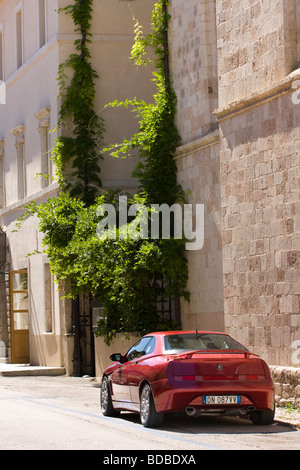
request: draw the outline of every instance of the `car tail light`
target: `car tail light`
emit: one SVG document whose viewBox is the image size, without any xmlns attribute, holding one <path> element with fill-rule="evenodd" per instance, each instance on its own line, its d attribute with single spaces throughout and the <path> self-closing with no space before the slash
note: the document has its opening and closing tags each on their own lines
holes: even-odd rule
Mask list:
<svg viewBox="0 0 300 470">
<path fill-rule="evenodd" d="M 196 381 L 196 376 L 194 375 L 186 375 L 184 376 L 176 376 L 174 377 L 175 381 L 182 382 L 187 382 Z"/>
</svg>

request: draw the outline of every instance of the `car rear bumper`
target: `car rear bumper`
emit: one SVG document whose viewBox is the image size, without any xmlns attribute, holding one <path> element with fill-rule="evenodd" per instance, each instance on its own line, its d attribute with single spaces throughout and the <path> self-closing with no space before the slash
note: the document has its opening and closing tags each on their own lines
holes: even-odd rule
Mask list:
<svg viewBox="0 0 300 470">
<path fill-rule="evenodd" d="M 188 407 L 204 410 L 222 409 L 226 410 L 231 409 L 244 409 L 273 410 L 274 406 L 274 386 L 271 379 L 252 381 L 237 381 L 225 383 L 213 381 L 211 382 L 207 381 L 200 383 L 193 383 L 175 384 L 175 387 L 167 378 L 151 384 L 152 390 L 157 412 L 163 412 L 184 411 Z M 240 404 L 212 405 L 207 405 L 203 403 L 203 396 L 211 396 L 230 395 L 232 396 L 237 395 L 241 397 Z"/>
</svg>

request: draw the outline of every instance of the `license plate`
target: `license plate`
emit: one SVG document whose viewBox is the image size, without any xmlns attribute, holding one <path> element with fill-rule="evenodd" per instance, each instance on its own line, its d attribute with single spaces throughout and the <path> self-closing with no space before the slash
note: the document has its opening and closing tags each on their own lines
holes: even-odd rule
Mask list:
<svg viewBox="0 0 300 470">
<path fill-rule="evenodd" d="M 211 405 L 209 404 L 217 405 L 221 405 L 240 404 L 241 402 L 241 396 L 204 396 L 203 395 L 202 400 L 203 405 Z"/>
</svg>

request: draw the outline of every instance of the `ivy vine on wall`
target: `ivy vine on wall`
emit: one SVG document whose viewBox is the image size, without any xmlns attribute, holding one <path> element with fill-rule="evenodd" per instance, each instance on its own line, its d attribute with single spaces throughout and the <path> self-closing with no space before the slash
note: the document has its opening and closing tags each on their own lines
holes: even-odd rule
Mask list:
<svg viewBox="0 0 300 470">
<path fill-rule="evenodd" d="M 71 16 L 74 22 L 75 30 L 81 36 L 74 42 L 76 52 L 72 53 L 64 63 L 60 64 L 58 72 L 58 79 L 61 103 L 58 127 L 61 131 L 62 135 L 56 139 L 56 143 L 53 153 L 53 160 L 55 164 L 58 178 L 62 188 L 69 191 L 71 196 L 80 197 L 87 204 L 93 203 L 101 185 L 99 161 L 102 159 L 99 150 L 103 144 L 104 122 L 95 111 L 93 107 L 96 93 L 95 80 L 99 78 L 91 63 L 91 55 L 88 47 L 91 42 L 91 24 L 93 8 L 93 0 L 77 0 L 72 4 L 60 9 L 58 13 L 64 13 Z M 72 135 L 67 137 L 63 135 L 66 122 L 71 123 Z M 70 71 L 72 78 L 68 77 Z"/>
</svg>

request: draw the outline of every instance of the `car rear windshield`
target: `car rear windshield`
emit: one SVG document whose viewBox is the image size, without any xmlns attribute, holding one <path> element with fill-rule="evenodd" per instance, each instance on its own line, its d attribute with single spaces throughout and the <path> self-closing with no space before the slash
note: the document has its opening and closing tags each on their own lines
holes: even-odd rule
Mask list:
<svg viewBox="0 0 300 470">
<path fill-rule="evenodd" d="M 226 335 L 210 333 L 201 333 L 195 332 L 195 334 L 176 334 L 168 335 L 164 337 L 164 342 L 165 352 L 170 353 L 175 352 L 198 350 L 212 350 L 223 349 L 233 350 L 248 351 L 246 348 L 230 336 Z"/>
</svg>

